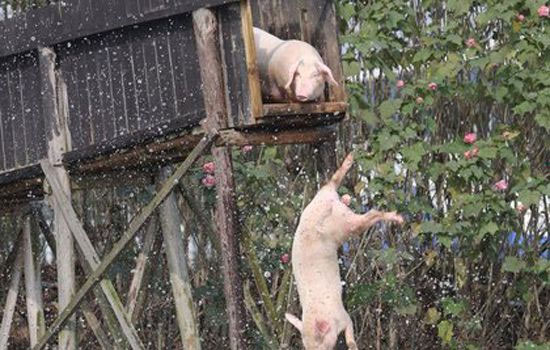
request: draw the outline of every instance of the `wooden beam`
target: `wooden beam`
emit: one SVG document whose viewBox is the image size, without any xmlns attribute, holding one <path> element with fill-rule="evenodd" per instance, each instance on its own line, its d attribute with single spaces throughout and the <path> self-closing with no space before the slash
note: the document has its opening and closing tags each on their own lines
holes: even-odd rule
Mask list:
<svg viewBox="0 0 550 350">
<path fill-rule="evenodd" d="M 16 258 L 15 258 L 11 274 L 11 279 L 4 308 L 2 314 L 2 322 L 0 326 L 0 350 L 7 350 L 9 337 L 10 332 L 17 300 L 21 276 L 23 267 L 23 249 L 21 244 L 17 244 L 15 249 L 16 253 Z"/>
<path fill-rule="evenodd" d="M 143 247 L 136 260 L 136 264 L 133 270 L 133 277 L 129 289 L 127 299 L 126 309 L 129 316 L 132 321 L 134 320 L 134 313 L 139 298 L 140 291 L 143 285 L 146 284 L 145 280 L 148 273 L 148 266 L 150 270 L 151 264 L 148 264 L 150 257 L 154 252 L 155 242 L 159 236 L 157 235 L 158 227 L 158 221 L 156 215 L 152 215 L 150 220 L 144 233 L 144 242 Z"/>
<path fill-rule="evenodd" d="M 83 228 L 83 226 L 71 204 L 70 200 L 62 187 L 58 177 L 54 168 L 47 160 L 42 160 L 41 165 L 47 180 L 52 189 L 52 193 L 59 211 L 77 242 L 77 246 L 83 257 L 82 261 L 85 271 L 91 271 L 97 269 L 100 264 L 100 258 Z M 137 350 L 145 349 L 139 338 L 137 332 L 129 320 L 125 312 L 121 301 L 111 281 L 103 278 L 100 282 L 101 289 L 113 311 L 125 337 L 132 349 Z"/>
<path fill-rule="evenodd" d="M 45 333 L 45 319 L 44 315 L 41 291 L 41 277 L 40 264 L 36 265 L 35 257 L 33 253 L 33 245 L 31 235 L 31 216 L 25 216 L 23 224 L 23 239 L 24 261 L 25 288 L 26 294 L 27 317 L 30 340 L 30 345 L 35 346 L 39 338 Z"/>
<path fill-rule="evenodd" d="M 320 103 L 289 103 L 263 104 L 263 117 L 283 116 L 300 115 L 313 117 L 320 114 L 340 114 L 345 113 L 348 105 L 346 102 L 324 102 Z"/>
<path fill-rule="evenodd" d="M 257 63 L 253 29 L 252 12 L 250 6 L 250 0 L 240 0 L 241 15 L 241 19 L 243 36 L 247 66 L 249 88 L 250 92 L 251 111 L 254 118 L 258 118 L 262 115 L 263 107 L 259 73 L 259 69 Z"/>
<path fill-rule="evenodd" d="M 231 350 L 246 349 L 246 316 L 243 298 L 242 282 L 238 265 L 239 251 L 234 184 L 230 151 L 229 147 L 214 147 L 212 152 L 216 168 L 215 176 L 216 180 L 216 218 L 218 233 L 222 248 L 221 252 L 224 281 L 224 291 L 226 302 L 226 307 L 229 323 L 229 343 Z M 224 95 L 225 87 L 221 68 L 220 47 L 218 42 L 219 28 L 215 13 L 211 10 L 203 8 L 193 12 L 193 24 L 198 53 L 204 102 L 207 117 L 203 126 L 208 131 L 226 128 L 228 124 L 228 117 L 226 112 Z"/>
<path fill-rule="evenodd" d="M 216 133 L 210 133 L 204 138 L 200 142 L 181 165 L 180 164 L 172 176 L 168 179 L 150 202 L 134 217 L 120 239 L 99 265 L 88 277 L 85 282 L 67 306 L 61 313 L 59 317 L 55 320 L 46 334 L 32 350 L 42 349 L 47 343 L 60 329 L 75 311 L 89 291 L 96 285 L 114 261 L 124 249 L 134 238 L 140 228 L 147 220 L 153 212 L 173 189 L 199 156 L 213 143 L 216 136 Z"/>
<path fill-rule="evenodd" d="M 224 143 L 238 146 L 251 145 L 273 145 L 292 144 L 299 143 L 304 144 L 321 142 L 335 139 L 336 135 L 336 126 L 320 126 L 312 128 L 298 128 L 287 130 L 271 131 L 273 130 L 255 130 L 252 132 L 230 129 L 221 131 L 219 136 Z"/>
<path fill-rule="evenodd" d="M 81 310 L 83 315 L 91 329 L 98 342 L 102 350 L 108 350 L 118 348 L 109 342 L 109 338 L 103 329 L 100 322 L 96 317 L 90 304 L 83 301 Z"/>
<path fill-rule="evenodd" d="M 201 349 L 200 341 L 196 318 L 196 313 L 193 301 L 191 284 L 189 276 L 182 231 L 184 226 L 179 212 L 175 193 L 171 192 L 160 206 L 159 211 L 159 215 L 164 241 L 164 245 L 168 264 L 170 280 L 176 308 L 176 312 L 180 335 L 184 349 L 197 350 Z M 171 172 L 169 167 L 164 167 L 159 171 L 158 182 L 160 184 L 168 178 Z"/>
<path fill-rule="evenodd" d="M 48 144 L 48 157 L 53 165 L 61 163 L 62 154 L 68 150 L 68 137 L 66 113 L 68 102 L 66 87 L 56 71 L 56 52 L 51 48 L 45 47 L 39 49 L 39 60 L 41 81 L 42 109 L 45 117 L 46 125 L 45 131 Z M 56 250 L 63 253 L 56 258 L 57 267 L 59 311 L 68 305 L 76 290 L 75 275 L 75 262 L 73 238 L 54 201 L 51 202 L 54 213 L 54 223 L 56 242 Z M 73 317 L 67 325 L 59 334 L 59 348 L 66 350 L 76 350 L 78 347 L 76 331 L 76 318 Z M 70 180 L 64 169 L 60 168 L 55 170 L 61 181 L 61 185 L 70 198 Z"/>
</svg>

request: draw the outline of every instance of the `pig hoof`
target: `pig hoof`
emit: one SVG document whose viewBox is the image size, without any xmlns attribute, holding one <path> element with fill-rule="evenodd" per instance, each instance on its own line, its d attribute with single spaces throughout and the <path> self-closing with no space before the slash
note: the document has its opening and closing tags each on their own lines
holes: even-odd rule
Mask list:
<svg viewBox="0 0 550 350">
<path fill-rule="evenodd" d="M 347 206 L 349 206 L 351 202 L 351 196 L 347 194 L 346 194 L 341 197 L 341 202 L 345 204 Z"/>
<path fill-rule="evenodd" d="M 358 350 L 357 344 L 355 342 L 351 342 L 347 344 L 349 350 Z"/>
<path fill-rule="evenodd" d="M 388 219 L 397 223 L 401 225 L 402 223 L 403 225 L 404 221 L 403 217 L 395 212 L 390 212 L 388 216 Z"/>
</svg>

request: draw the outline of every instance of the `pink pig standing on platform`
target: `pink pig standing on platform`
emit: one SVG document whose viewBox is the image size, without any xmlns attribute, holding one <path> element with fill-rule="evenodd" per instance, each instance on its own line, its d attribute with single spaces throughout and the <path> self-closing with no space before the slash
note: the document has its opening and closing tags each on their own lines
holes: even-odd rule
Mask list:
<svg viewBox="0 0 550 350">
<path fill-rule="evenodd" d="M 263 99 L 278 102 L 290 101 L 305 102 L 318 100 L 322 96 L 326 82 L 334 85 L 338 85 L 333 76 L 331 69 L 323 63 L 322 58 L 314 47 L 304 41 L 294 40 L 282 40 L 277 37 L 258 28 L 254 28 L 254 35 L 257 59 L 259 68 Z"/>
<path fill-rule="evenodd" d="M 336 191 L 354 161 L 350 153 L 328 183 L 322 188 L 303 211 L 294 239 L 292 250 L 292 265 L 302 309 L 302 320 L 290 314 L 286 314 L 286 319 L 299 330 L 306 350 L 333 350 L 338 336 L 344 330 L 348 349 L 357 350 L 357 345 L 355 341 L 352 321 L 345 309 L 342 300 L 342 286 L 338 263 L 337 250 L 340 245 L 354 235 L 362 234 L 370 227 L 380 221 L 391 221 L 401 224 L 404 218 L 394 212 L 383 212 L 372 210 L 365 214 L 355 214 L 348 206 L 352 198 L 346 195 L 341 198 Z"/>
</svg>

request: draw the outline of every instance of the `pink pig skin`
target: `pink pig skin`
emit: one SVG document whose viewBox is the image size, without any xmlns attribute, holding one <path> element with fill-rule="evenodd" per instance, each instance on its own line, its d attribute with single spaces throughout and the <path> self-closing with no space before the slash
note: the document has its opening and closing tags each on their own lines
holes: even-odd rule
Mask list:
<svg viewBox="0 0 550 350">
<path fill-rule="evenodd" d="M 334 79 L 330 68 L 326 66 L 316 49 L 308 43 L 297 40 L 282 40 L 275 36 L 258 28 L 254 28 L 254 35 L 257 59 L 262 89 L 262 94 L 265 99 L 277 102 L 291 101 L 300 102 L 314 101 L 319 99 L 324 92 L 325 82 L 335 85 L 339 85 Z"/>
<path fill-rule="evenodd" d="M 286 319 L 299 330 L 306 350 L 332 350 L 336 343 L 338 334 L 344 331 L 348 349 L 357 349 L 354 334 L 352 321 L 345 309 L 342 300 L 342 291 L 337 254 L 338 247 L 351 236 L 360 234 L 379 221 L 391 221 L 401 224 L 404 218 L 394 212 L 383 212 L 372 210 L 365 214 L 356 214 L 348 208 L 349 196 L 340 197 L 336 191 L 345 175 L 353 164 L 353 158 L 350 153 L 328 183 L 316 195 L 303 212 L 295 235 L 292 250 L 292 266 L 302 308 L 302 321 L 290 314 L 286 314 Z"/>
</svg>

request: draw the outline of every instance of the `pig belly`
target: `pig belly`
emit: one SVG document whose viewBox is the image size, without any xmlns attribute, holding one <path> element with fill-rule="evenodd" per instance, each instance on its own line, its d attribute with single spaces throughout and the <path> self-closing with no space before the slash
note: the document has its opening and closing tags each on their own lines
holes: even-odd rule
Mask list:
<svg viewBox="0 0 550 350">
<path fill-rule="evenodd" d="M 305 311 L 310 308 L 317 309 L 319 308 L 336 311 L 343 307 L 341 298 L 342 288 L 337 260 L 336 251 L 332 257 L 315 258 L 315 250 L 309 247 L 308 253 L 314 253 L 303 256 L 293 256 L 293 267 L 298 287 L 298 291 L 303 310 Z M 318 255 L 326 253 L 325 250 Z"/>
</svg>

